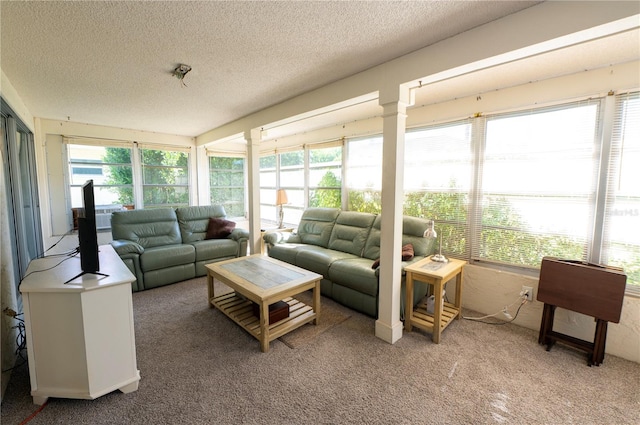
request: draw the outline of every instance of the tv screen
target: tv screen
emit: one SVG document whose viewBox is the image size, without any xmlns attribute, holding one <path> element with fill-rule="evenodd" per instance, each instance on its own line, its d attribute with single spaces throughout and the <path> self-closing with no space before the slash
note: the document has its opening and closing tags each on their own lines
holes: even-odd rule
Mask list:
<svg viewBox="0 0 640 425">
<path fill-rule="evenodd" d="M 99 269 L 99 260 L 97 236 L 96 218 L 94 192 L 93 180 L 89 180 L 82 185 L 83 209 L 79 212 L 78 221 L 79 251 L 81 263 L 81 269 L 83 273 L 96 273 Z"/>
</svg>

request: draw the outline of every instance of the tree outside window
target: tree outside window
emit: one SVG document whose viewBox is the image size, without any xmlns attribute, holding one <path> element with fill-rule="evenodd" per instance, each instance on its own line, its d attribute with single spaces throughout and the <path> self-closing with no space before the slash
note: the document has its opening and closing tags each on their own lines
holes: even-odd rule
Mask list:
<svg viewBox="0 0 640 425">
<path fill-rule="evenodd" d="M 245 185 L 244 158 L 234 157 L 209 157 L 210 203 L 224 206 L 227 217 L 244 217 L 245 213 Z"/>
<path fill-rule="evenodd" d="M 189 206 L 188 166 L 188 153 L 165 150 L 140 149 L 142 172 L 142 180 L 143 203 L 145 208 L 153 208 Z"/>
</svg>

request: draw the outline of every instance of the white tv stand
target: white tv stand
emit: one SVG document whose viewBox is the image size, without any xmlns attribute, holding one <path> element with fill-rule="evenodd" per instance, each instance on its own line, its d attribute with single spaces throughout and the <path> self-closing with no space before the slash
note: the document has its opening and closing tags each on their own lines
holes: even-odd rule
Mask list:
<svg viewBox="0 0 640 425">
<path fill-rule="evenodd" d="M 101 245 L 99 256 L 101 271 L 109 276 L 85 274 L 65 283 L 81 271 L 79 257 L 73 257 L 57 265 L 64 257 L 47 257 L 31 261 L 27 271 L 28 275 L 20 285 L 23 301 L 31 390 L 34 403 L 42 405 L 50 397 L 86 399 L 93 399 L 116 390 L 128 393 L 137 390 L 140 376 L 136 361 L 131 285 L 135 278 L 110 245 Z"/>
</svg>

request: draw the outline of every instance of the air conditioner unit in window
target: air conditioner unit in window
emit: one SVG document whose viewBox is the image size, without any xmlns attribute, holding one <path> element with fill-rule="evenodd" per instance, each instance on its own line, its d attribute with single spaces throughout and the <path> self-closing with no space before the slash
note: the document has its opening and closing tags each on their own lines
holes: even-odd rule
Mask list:
<svg viewBox="0 0 640 425">
<path fill-rule="evenodd" d="M 102 230 L 111 228 L 111 216 L 112 212 L 116 211 L 120 211 L 123 209 L 122 205 L 100 205 L 96 207 L 96 225 L 97 229 Z"/>
<path fill-rule="evenodd" d="M 102 213 L 104 214 L 96 214 L 96 228 L 99 229 L 110 229 L 111 227 L 111 213 L 107 214 Z"/>
</svg>

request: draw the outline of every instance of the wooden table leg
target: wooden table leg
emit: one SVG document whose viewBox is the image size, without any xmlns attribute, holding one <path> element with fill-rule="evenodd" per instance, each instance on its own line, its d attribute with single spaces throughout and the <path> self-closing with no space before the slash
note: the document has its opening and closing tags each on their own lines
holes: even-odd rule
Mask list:
<svg viewBox="0 0 640 425">
<path fill-rule="evenodd" d="M 441 323 L 443 304 L 443 284 L 442 280 L 438 280 L 434 285 L 434 318 L 432 338 L 433 342 L 437 344 L 439 343 L 442 329 L 441 327 Z"/>
<path fill-rule="evenodd" d="M 552 344 L 549 340 L 548 335 L 552 331 L 554 319 L 555 311 L 555 306 L 545 303 L 543 309 L 543 314 L 540 328 L 539 339 L 539 344 L 543 345 L 547 345 L 547 351 L 550 349 Z"/>
<path fill-rule="evenodd" d="M 212 301 L 214 297 L 214 280 L 213 275 L 209 272 L 207 273 L 208 291 L 208 297 L 207 301 L 209 305 L 210 308 L 214 308 Z"/>
<path fill-rule="evenodd" d="M 261 328 L 260 336 L 261 352 L 269 352 L 269 305 L 265 302 L 261 301 L 260 304 L 260 330 Z"/>
<path fill-rule="evenodd" d="M 411 272 L 407 272 L 406 276 L 405 289 L 405 298 L 404 321 L 405 332 L 412 332 L 412 324 L 411 324 L 413 312 L 413 285 L 414 287 L 413 279 L 413 275 Z"/>
<path fill-rule="evenodd" d="M 461 305 L 462 295 L 463 268 L 461 268 L 459 273 L 456 278 L 456 284 L 455 305 L 458 310 L 457 317 L 459 321 L 462 317 L 462 309 Z"/>
<path fill-rule="evenodd" d="M 317 325 L 319 324 L 320 314 L 320 281 L 318 280 L 315 285 L 313 291 L 313 310 L 315 314 L 315 318 L 313 322 L 316 326 Z"/>
<path fill-rule="evenodd" d="M 592 358 L 591 363 L 597 366 L 601 364 L 604 358 L 604 355 L 606 343 L 607 321 L 596 319 L 596 327 L 594 341 L 594 346 Z"/>
</svg>

